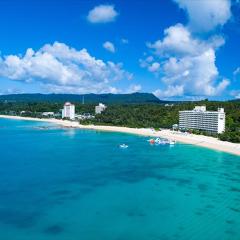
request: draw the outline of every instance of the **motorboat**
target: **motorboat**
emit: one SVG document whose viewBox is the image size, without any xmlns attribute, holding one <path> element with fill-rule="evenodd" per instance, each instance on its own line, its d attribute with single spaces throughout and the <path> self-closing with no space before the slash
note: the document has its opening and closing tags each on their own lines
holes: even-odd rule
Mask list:
<svg viewBox="0 0 240 240">
<path fill-rule="evenodd" d="M 149 144 L 164 145 L 169 145 L 173 146 L 176 142 L 176 141 L 165 139 L 158 138 L 154 139 L 151 139 L 147 141 L 151 143 Z"/>
<path fill-rule="evenodd" d="M 121 144 L 120 147 L 121 148 L 125 149 L 128 148 L 128 145 L 124 144 Z"/>
<path fill-rule="evenodd" d="M 155 144 L 155 139 L 150 139 L 147 141 L 151 144 Z"/>
<path fill-rule="evenodd" d="M 175 145 L 176 143 L 176 141 L 174 140 L 170 140 L 169 143 L 171 145 Z"/>
</svg>

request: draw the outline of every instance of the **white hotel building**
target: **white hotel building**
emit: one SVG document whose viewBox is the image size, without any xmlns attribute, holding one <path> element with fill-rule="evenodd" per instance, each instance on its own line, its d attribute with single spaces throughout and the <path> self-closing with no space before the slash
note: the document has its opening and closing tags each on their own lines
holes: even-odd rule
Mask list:
<svg viewBox="0 0 240 240">
<path fill-rule="evenodd" d="M 218 111 L 206 111 L 206 106 L 196 106 L 193 110 L 181 111 L 179 113 L 179 129 L 195 129 L 209 132 L 214 133 L 223 133 L 225 130 L 225 113 L 223 108 L 218 108 Z"/>
<path fill-rule="evenodd" d="M 95 114 L 100 114 L 104 111 L 106 110 L 107 106 L 101 103 L 100 102 L 98 106 L 95 106 Z"/>
<path fill-rule="evenodd" d="M 71 120 L 75 120 L 75 105 L 71 104 L 70 102 L 66 102 L 64 105 L 64 108 L 62 110 L 62 118 L 67 118 Z"/>
</svg>

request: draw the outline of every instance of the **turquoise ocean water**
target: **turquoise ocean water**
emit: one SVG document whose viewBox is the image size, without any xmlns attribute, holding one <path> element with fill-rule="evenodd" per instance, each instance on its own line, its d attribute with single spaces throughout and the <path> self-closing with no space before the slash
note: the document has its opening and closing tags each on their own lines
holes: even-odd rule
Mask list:
<svg viewBox="0 0 240 240">
<path fill-rule="evenodd" d="M 0 119 L 0 240 L 147 240 L 186 240 L 190 239 L 199 240 L 240 240 L 240 157 L 189 145 L 179 144 L 173 147 L 167 146 L 150 146 L 146 137 L 142 137 L 125 134 L 100 132 L 84 130 L 60 129 L 51 124 Z M 121 149 L 117 146 L 122 143 L 129 144 L 129 149 Z M 50 129 L 40 128 L 47 125 Z"/>
</svg>

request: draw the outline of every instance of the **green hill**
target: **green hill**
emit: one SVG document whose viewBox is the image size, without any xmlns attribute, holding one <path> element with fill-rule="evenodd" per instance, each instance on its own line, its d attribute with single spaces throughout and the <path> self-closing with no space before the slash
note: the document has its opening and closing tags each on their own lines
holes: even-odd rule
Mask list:
<svg viewBox="0 0 240 240">
<path fill-rule="evenodd" d="M 135 103 L 133 104 L 148 103 L 159 103 L 163 102 L 161 101 L 151 93 L 133 93 L 131 94 L 86 94 L 82 95 L 70 94 L 23 94 L 1 95 L 0 97 L 0 101 L 23 102 L 63 102 L 68 101 L 78 103 L 82 102 L 84 98 L 84 102 L 89 104 L 92 103 L 98 103 L 100 102 L 108 104 L 128 104 Z"/>
</svg>

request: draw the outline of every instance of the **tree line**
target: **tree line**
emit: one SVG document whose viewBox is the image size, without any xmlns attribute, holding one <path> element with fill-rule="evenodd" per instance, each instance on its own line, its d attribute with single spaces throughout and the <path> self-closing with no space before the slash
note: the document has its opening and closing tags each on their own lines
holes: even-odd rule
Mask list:
<svg viewBox="0 0 240 240">
<path fill-rule="evenodd" d="M 81 121 L 81 124 L 87 124 L 121 126 L 136 128 L 153 128 L 157 129 L 162 128 L 171 128 L 173 124 L 178 124 L 179 111 L 184 110 L 192 110 L 197 105 L 205 105 L 209 111 L 216 111 L 218 107 L 224 107 L 226 114 L 226 132 L 217 136 L 222 140 L 234 142 L 240 142 L 240 102 L 218 102 L 205 100 L 198 102 L 181 102 L 165 105 L 167 104 L 110 104 L 102 114 L 97 114 L 94 119 Z M 62 103 L 44 102 L 0 102 L 0 114 L 13 114 L 20 115 L 21 111 L 25 111 L 25 116 L 40 117 L 42 112 L 60 112 L 60 110 L 63 106 Z M 95 105 L 91 104 L 87 104 L 75 103 L 76 109 L 76 113 L 80 114 L 85 113 L 94 114 L 94 109 Z M 207 135 L 208 133 L 194 130 L 194 133 Z"/>
</svg>

